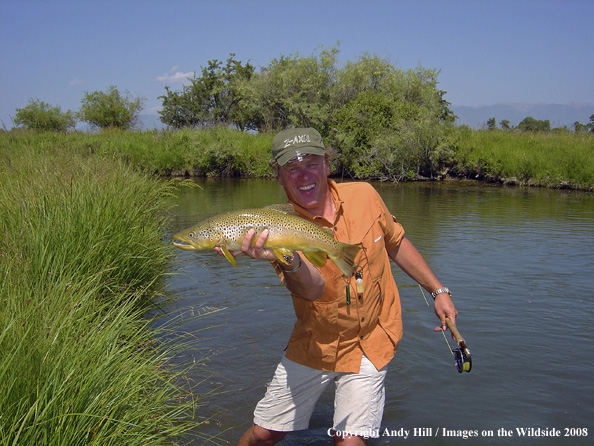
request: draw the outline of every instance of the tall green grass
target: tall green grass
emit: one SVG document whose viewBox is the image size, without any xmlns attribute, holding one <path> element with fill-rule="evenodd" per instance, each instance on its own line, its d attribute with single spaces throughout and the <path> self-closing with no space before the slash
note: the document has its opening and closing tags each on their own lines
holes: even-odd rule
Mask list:
<svg viewBox="0 0 594 446">
<path fill-rule="evenodd" d="M 551 134 L 527 132 L 495 131 L 477 131 L 461 128 L 454 161 L 453 171 L 460 176 L 516 184 L 555 187 L 565 187 L 590 190 L 594 189 L 594 135 L 589 133 L 583 134 L 568 133 L 564 134 Z"/>
<path fill-rule="evenodd" d="M 223 127 L 215 127 L 197 131 L 193 130 L 128 132 L 115 130 L 92 134 L 78 132 L 66 133 L 36 133 L 24 131 L 13 131 L 0 134 L 0 139 L 16 141 L 38 147 L 44 147 L 48 150 L 64 150 L 70 153 L 90 154 L 122 160 L 147 173 L 168 176 L 172 175 L 265 177 L 271 174 L 268 162 L 270 158 L 271 135 L 246 133 Z"/>
<path fill-rule="evenodd" d="M 184 384 L 184 371 L 172 362 L 184 344 L 159 331 L 145 315 L 162 292 L 164 275 L 171 263 L 171 248 L 162 241 L 162 229 L 166 222 L 163 200 L 172 187 L 132 170 L 116 159 L 92 155 L 89 150 L 69 150 L 64 141 L 65 135 L 49 134 L 33 137 L 12 138 L 4 134 L 0 148 L 0 439 L 1 445 L 132 445 L 171 444 L 196 424 L 192 419 L 200 400 Z"/>
</svg>

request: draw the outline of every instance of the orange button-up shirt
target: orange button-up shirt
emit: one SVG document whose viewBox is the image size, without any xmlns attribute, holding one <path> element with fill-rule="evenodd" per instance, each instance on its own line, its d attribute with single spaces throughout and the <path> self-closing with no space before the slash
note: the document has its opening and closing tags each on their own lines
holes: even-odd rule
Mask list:
<svg viewBox="0 0 594 446">
<path fill-rule="evenodd" d="M 330 259 L 320 270 L 325 282 L 324 296 L 315 301 L 308 301 L 293 294 L 293 305 L 297 319 L 286 352 L 286 357 L 293 361 L 319 370 L 358 373 L 363 352 L 378 370 L 385 366 L 393 357 L 402 334 L 401 306 L 398 292 L 391 270 L 388 252 L 396 248 L 404 237 L 404 231 L 391 214 L 375 189 L 367 183 L 338 183 L 328 180 L 336 211 L 334 221 L 330 222 L 322 217 L 312 215 L 309 211 L 292 202 L 298 214 L 320 226 L 331 229 L 338 241 L 354 244 L 363 247 L 355 259 L 355 267 L 362 272 L 364 292 L 358 295 L 354 276 L 347 280 Z M 282 270 L 276 265 L 277 274 L 283 279 Z M 350 291 L 350 299 L 347 298 L 347 286 Z"/>
</svg>

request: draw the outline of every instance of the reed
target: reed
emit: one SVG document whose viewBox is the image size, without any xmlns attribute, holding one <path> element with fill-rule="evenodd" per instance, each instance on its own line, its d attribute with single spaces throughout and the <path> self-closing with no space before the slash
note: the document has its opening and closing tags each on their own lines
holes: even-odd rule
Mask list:
<svg viewBox="0 0 594 446">
<path fill-rule="evenodd" d="M 72 151 L 70 135 L 45 134 L 36 136 L 21 135 L 17 138 L 2 134 L 0 156 L 0 315 L 0 445 L 52 445 L 69 444 L 134 445 L 171 444 L 199 422 L 194 414 L 201 402 L 197 393 L 188 388 L 183 367 L 175 365 L 175 357 L 188 345 L 167 327 L 156 328 L 152 319 L 145 316 L 163 292 L 163 278 L 171 263 L 171 247 L 162 241 L 162 229 L 166 223 L 163 198 L 171 192 L 171 186 L 138 173 L 113 157 L 91 155 L 85 146 Z"/>
</svg>

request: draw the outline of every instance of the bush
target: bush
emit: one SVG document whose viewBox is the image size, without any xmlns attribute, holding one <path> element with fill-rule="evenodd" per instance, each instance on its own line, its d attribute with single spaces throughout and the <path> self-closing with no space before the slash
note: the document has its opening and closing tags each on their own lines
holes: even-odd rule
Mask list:
<svg viewBox="0 0 594 446">
<path fill-rule="evenodd" d="M 82 121 L 86 121 L 93 126 L 101 129 L 114 128 L 128 130 L 137 124 L 139 114 L 142 109 L 144 98 L 133 98 L 126 90 L 125 94 L 121 94 L 115 86 L 110 86 L 106 92 L 96 91 L 90 93 L 86 92 L 81 102 L 81 106 L 79 110 L 79 116 Z"/>
<path fill-rule="evenodd" d="M 70 111 L 62 112 L 60 106 L 53 107 L 46 103 L 37 99 L 30 99 L 27 106 L 21 108 L 17 108 L 14 123 L 19 126 L 29 129 L 41 131 L 54 131 L 63 132 L 75 127 L 76 121 L 74 113 Z"/>
</svg>

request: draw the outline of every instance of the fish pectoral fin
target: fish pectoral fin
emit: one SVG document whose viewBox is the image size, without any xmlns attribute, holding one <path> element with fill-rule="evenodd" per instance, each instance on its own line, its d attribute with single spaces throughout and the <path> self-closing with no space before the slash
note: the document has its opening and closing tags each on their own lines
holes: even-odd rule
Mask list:
<svg viewBox="0 0 594 446">
<path fill-rule="evenodd" d="M 289 249 L 285 248 L 273 248 L 273 251 L 279 261 L 283 263 L 288 265 L 289 263 L 288 261 L 284 259 L 283 255 L 291 256 L 293 255 L 293 251 Z"/>
<path fill-rule="evenodd" d="M 326 254 L 322 251 L 304 251 L 303 253 L 305 256 L 314 266 L 318 267 L 322 267 L 326 264 L 327 258 Z"/>
<path fill-rule="evenodd" d="M 237 267 L 237 262 L 235 258 L 224 245 L 220 245 L 220 248 L 223 253 L 225 257 L 233 266 Z"/>
</svg>

